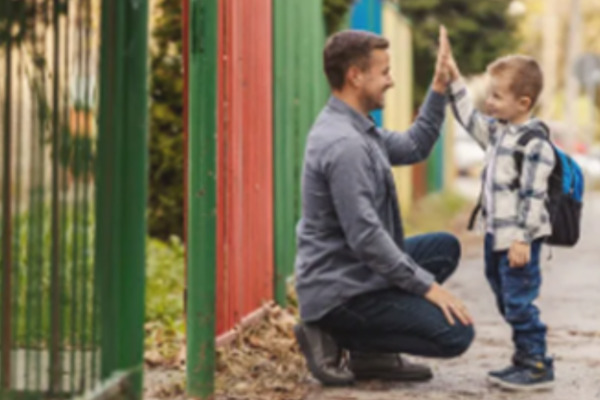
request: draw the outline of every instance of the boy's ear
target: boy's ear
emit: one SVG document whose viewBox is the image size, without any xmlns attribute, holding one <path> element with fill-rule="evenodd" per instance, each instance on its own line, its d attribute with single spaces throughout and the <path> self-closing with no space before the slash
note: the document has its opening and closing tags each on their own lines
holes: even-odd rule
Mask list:
<svg viewBox="0 0 600 400">
<path fill-rule="evenodd" d="M 530 110 L 532 107 L 532 102 L 531 98 L 526 96 L 522 96 L 521 98 L 520 96 L 519 102 L 523 107 L 525 109 Z"/>
</svg>

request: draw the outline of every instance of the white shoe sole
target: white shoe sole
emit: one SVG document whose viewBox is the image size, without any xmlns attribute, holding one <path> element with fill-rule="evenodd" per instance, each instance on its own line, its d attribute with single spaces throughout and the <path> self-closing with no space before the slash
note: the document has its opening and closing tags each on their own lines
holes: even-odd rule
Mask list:
<svg viewBox="0 0 600 400">
<path fill-rule="evenodd" d="M 504 381 L 499 378 L 491 376 L 488 376 L 487 379 L 489 383 L 496 385 L 503 389 L 511 391 L 532 392 L 541 391 L 545 391 L 553 389 L 554 385 L 554 381 L 547 382 L 529 385 L 522 385 L 514 384 Z"/>
</svg>

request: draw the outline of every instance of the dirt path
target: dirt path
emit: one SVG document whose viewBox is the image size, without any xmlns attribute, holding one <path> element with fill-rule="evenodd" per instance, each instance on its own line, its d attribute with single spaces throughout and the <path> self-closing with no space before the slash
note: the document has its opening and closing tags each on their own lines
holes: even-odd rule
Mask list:
<svg viewBox="0 0 600 400">
<path fill-rule="evenodd" d="M 549 351 L 555 358 L 557 381 L 554 391 L 531 394 L 516 394 L 489 387 L 485 380 L 487 370 L 506 364 L 512 352 L 509 327 L 501 320 L 494 306 L 492 295 L 484 276 L 480 250 L 466 254 L 458 271 L 448 284 L 449 288 L 466 302 L 476 321 L 477 337 L 471 349 L 460 358 L 448 361 L 426 360 L 435 369 L 435 378 L 430 382 L 422 384 L 401 384 L 365 383 L 350 389 L 324 389 L 315 385 L 315 391 L 308 399 L 313 400 L 383 400 L 414 399 L 425 400 L 476 399 L 502 400 L 506 399 L 557 400 L 585 400 L 600 399 L 600 284 L 600 194 L 586 200 L 583 219 L 584 223 L 582 240 L 575 249 L 554 249 L 550 261 L 544 261 L 542 294 L 538 303 L 541 308 L 543 321 L 549 325 Z M 546 248 L 544 255 L 546 260 L 548 253 Z"/>
</svg>

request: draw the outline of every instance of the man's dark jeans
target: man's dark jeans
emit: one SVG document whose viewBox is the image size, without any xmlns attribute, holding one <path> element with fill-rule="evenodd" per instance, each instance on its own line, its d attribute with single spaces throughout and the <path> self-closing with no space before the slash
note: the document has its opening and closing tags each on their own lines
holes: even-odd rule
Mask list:
<svg viewBox="0 0 600 400">
<path fill-rule="evenodd" d="M 331 333 L 341 347 L 350 350 L 366 352 L 403 353 L 421 356 L 448 358 L 460 355 L 468 348 L 474 337 L 474 330 L 472 326 L 465 326 L 457 320 L 455 325 L 450 325 L 441 310 L 435 305 L 424 298 L 407 293 L 399 289 L 389 289 L 381 291 L 367 293 L 353 298 L 343 305 L 333 310 L 318 322 L 319 326 Z M 434 274 L 438 283 L 442 283 L 456 270 L 461 254 L 460 244 L 454 236 L 444 233 L 433 233 L 405 239 L 405 251 L 421 266 Z"/>
<path fill-rule="evenodd" d="M 526 266 L 518 268 L 510 268 L 507 251 L 493 251 L 494 237 L 488 233 L 485 239 L 485 254 L 486 276 L 495 295 L 498 308 L 501 314 L 513 329 L 513 341 L 518 355 L 527 357 L 532 356 L 544 356 L 546 352 L 546 326 L 540 321 L 538 308 L 532 303 L 538 297 L 541 284 L 540 257 L 542 243 L 541 239 L 534 241 L 531 246 L 531 260 Z"/>
</svg>

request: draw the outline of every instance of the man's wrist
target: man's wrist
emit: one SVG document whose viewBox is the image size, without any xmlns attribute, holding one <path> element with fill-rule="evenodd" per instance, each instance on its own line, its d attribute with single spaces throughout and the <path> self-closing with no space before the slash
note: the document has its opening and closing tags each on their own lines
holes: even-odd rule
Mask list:
<svg viewBox="0 0 600 400">
<path fill-rule="evenodd" d="M 431 86 L 431 89 L 436 92 L 443 95 L 444 94 L 446 93 L 447 87 L 449 85 L 442 83 L 436 82 L 434 81 Z"/>
</svg>

